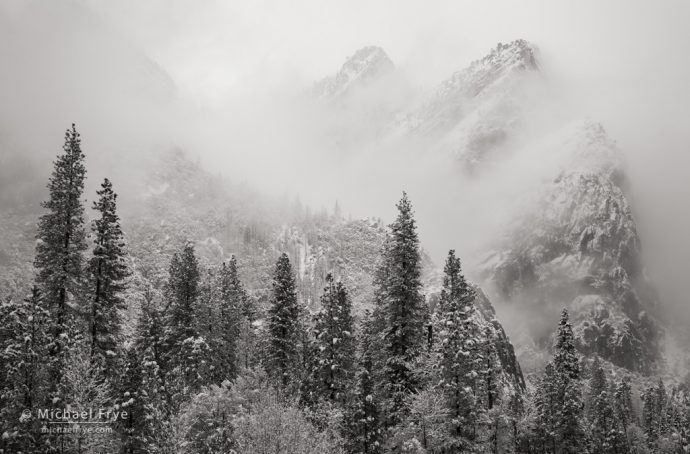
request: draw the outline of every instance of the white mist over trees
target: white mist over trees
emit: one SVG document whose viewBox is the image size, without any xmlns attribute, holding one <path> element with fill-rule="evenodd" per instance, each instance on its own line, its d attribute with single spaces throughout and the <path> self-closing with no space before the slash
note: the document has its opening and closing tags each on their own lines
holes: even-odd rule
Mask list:
<svg viewBox="0 0 690 454">
<path fill-rule="evenodd" d="M 562 453 L 683 452 L 688 449 L 690 420 L 687 289 L 687 147 L 688 63 L 687 3 L 642 4 L 581 2 L 576 5 L 440 2 L 432 6 L 402 2 L 332 4 L 302 0 L 288 5 L 239 2 L 103 2 L 99 0 L 9 1 L 0 5 L 0 285 L 0 448 L 4 452 L 133 452 Z M 42 433 L 47 421 L 23 411 L 39 407 L 102 408 L 127 412 L 108 434 Z"/>
</svg>

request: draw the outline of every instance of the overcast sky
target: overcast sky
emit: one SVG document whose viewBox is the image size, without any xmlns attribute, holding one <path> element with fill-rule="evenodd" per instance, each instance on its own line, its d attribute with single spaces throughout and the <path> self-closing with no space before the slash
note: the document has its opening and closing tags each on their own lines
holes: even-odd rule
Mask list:
<svg viewBox="0 0 690 454">
<path fill-rule="evenodd" d="M 587 79 L 613 89 L 626 88 L 642 79 L 658 81 L 660 86 L 681 84 L 690 75 L 687 55 L 690 50 L 690 2 L 683 0 L 656 2 L 632 0 L 606 1 L 409 1 L 323 0 L 271 1 L 117 0 L 84 0 L 93 9 L 124 31 L 169 72 L 184 92 L 211 101 L 233 91 L 246 91 L 248 86 L 280 87 L 284 84 L 305 83 L 334 72 L 346 57 L 362 46 L 373 44 L 383 47 L 397 65 L 405 69 L 413 79 L 425 84 L 436 82 L 481 56 L 498 42 L 524 38 L 537 44 L 543 52 L 567 69 L 571 77 Z"/>
</svg>

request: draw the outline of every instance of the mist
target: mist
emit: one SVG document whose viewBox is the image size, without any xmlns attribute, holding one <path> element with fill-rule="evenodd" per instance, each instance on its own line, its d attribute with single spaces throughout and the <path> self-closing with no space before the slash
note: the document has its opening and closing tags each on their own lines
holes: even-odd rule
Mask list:
<svg viewBox="0 0 690 454">
<path fill-rule="evenodd" d="M 422 243 L 438 264 L 449 247 L 468 257 L 508 220 L 514 196 L 550 174 L 553 165 L 538 151 L 521 151 L 528 138 L 508 145 L 507 159 L 476 178 L 463 173 L 451 155 L 431 152 L 434 146 L 423 139 L 386 140 L 372 132 L 389 124 L 396 114 L 410 109 L 443 80 L 485 54 L 498 43 L 524 38 L 536 45 L 551 109 L 548 115 L 538 109 L 528 116 L 539 133 L 587 117 L 602 123 L 626 155 L 634 198 L 633 204 L 652 275 L 657 276 L 670 301 L 685 304 L 680 291 L 690 266 L 688 187 L 690 125 L 690 62 L 689 4 L 684 1 L 650 2 L 437 2 L 433 8 L 417 2 L 292 2 L 88 1 L 4 2 L 0 9 L 0 139 L 6 164 L 20 158 L 34 163 L 21 168 L 42 186 L 54 156 L 59 152 L 64 130 L 74 121 L 82 133 L 92 183 L 109 173 L 124 186 L 138 175 L 138 161 L 178 146 L 208 169 L 273 196 L 296 195 L 313 208 L 331 208 L 337 201 L 351 216 L 391 219 L 402 190 L 408 191 L 416 209 Z M 336 110 L 305 101 L 305 93 L 320 79 L 335 73 L 348 55 L 365 45 L 382 46 L 396 66 L 395 76 Z"/>
</svg>

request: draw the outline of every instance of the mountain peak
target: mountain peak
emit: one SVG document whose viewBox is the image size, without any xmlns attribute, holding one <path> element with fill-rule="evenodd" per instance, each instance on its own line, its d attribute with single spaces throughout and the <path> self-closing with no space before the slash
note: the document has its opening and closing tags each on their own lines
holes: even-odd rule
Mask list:
<svg viewBox="0 0 690 454">
<path fill-rule="evenodd" d="M 522 70 L 538 70 L 538 64 L 535 54 L 538 54 L 538 49 L 534 45 L 523 39 L 519 39 L 505 44 L 499 42 L 496 47 L 492 49 L 488 55 L 472 63 L 470 69 L 474 67 L 489 65 L 493 67 L 512 68 Z"/>
<path fill-rule="evenodd" d="M 354 86 L 361 83 L 366 83 L 390 72 L 394 69 L 394 64 L 382 48 L 377 46 L 366 46 L 356 51 L 352 56 L 348 57 L 342 67 L 334 76 L 326 78 L 316 84 L 313 90 L 317 98 L 333 98 L 341 95 L 348 91 Z"/>
</svg>

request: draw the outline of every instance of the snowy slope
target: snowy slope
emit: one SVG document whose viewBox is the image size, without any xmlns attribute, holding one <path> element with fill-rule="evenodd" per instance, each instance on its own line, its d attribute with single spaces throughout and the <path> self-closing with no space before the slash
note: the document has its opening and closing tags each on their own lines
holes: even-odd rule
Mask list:
<svg viewBox="0 0 690 454">
<path fill-rule="evenodd" d="M 539 83 L 540 74 L 536 47 L 524 40 L 517 40 L 507 44 L 500 43 L 483 58 L 474 62 L 467 68 L 457 72 L 443 82 L 416 108 L 400 117 L 398 127 L 409 134 L 430 137 L 437 141 L 436 149 L 453 155 L 470 169 L 474 169 L 485 161 L 495 159 L 493 155 L 514 135 L 522 123 L 525 110 L 532 102 L 532 86 Z"/>
<path fill-rule="evenodd" d="M 528 194 L 503 236 L 494 243 L 494 249 L 487 252 L 479 266 L 484 286 L 503 304 L 518 305 L 534 318 L 525 320 L 525 328 L 537 344 L 547 345 L 551 326 L 544 327 L 545 319 L 550 319 L 562 306 L 568 306 L 572 312 L 580 349 L 585 354 L 597 354 L 615 364 L 634 371 L 652 372 L 660 360 L 659 342 L 662 331 L 652 314 L 657 305 L 653 287 L 644 274 L 639 240 L 631 207 L 626 192 L 626 182 L 621 152 L 599 124 L 587 120 L 567 127 L 535 146 L 555 163 L 552 175 Z"/>
<path fill-rule="evenodd" d="M 358 50 L 350 57 L 345 62 L 339 71 L 333 76 L 327 77 L 315 84 L 311 91 L 312 96 L 318 99 L 327 100 L 331 100 L 342 97 L 359 87 L 362 87 L 391 72 L 394 70 L 394 64 L 382 48 L 375 46 L 368 46 Z"/>
</svg>

